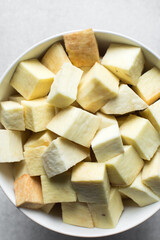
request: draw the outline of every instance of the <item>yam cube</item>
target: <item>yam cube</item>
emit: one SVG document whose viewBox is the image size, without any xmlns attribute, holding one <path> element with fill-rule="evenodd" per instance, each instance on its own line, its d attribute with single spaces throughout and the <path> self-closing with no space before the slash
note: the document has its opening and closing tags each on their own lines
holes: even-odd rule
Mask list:
<svg viewBox="0 0 160 240">
<path fill-rule="evenodd" d="M 22 146 L 21 133 L 17 131 L 13 131 L 9 130 L 0 129 L 0 161 L 1 163 L 10 162 L 18 162 L 23 159 L 23 151 Z"/>
<path fill-rule="evenodd" d="M 29 175 L 32 176 L 39 176 L 45 174 L 45 171 L 43 165 L 42 159 L 42 155 L 45 151 L 47 148 L 47 146 L 38 146 L 40 147 L 31 148 L 27 148 L 24 153 L 24 156 L 26 163 Z"/>
<path fill-rule="evenodd" d="M 23 131 L 25 130 L 24 113 L 23 106 L 16 102 L 10 101 L 3 101 L 5 102 L 1 102 L 1 122 L 6 129 L 12 130 Z"/>
<path fill-rule="evenodd" d="M 101 124 L 100 122 L 99 130 L 115 124 L 119 124 L 118 123 L 115 117 L 113 116 L 107 115 L 100 112 L 97 112 L 96 115 L 97 116 L 101 119 Z"/>
<path fill-rule="evenodd" d="M 49 48 L 43 57 L 41 63 L 46 66 L 49 70 L 55 74 L 60 70 L 63 64 L 70 61 L 64 49 L 60 42 L 56 42 Z"/>
<path fill-rule="evenodd" d="M 77 198 L 74 190 L 71 183 L 71 174 L 70 172 L 67 172 L 63 173 L 50 179 L 45 175 L 42 175 L 41 178 L 42 189 L 44 202 L 46 204 L 62 202 L 75 202 Z"/>
<path fill-rule="evenodd" d="M 158 132 L 159 134 L 160 132 L 160 100 L 157 101 L 151 105 L 145 110 L 140 112 L 140 115 L 145 118 L 149 120 Z"/>
<path fill-rule="evenodd" d="M 19 162 L 15 162 L 13 166 L 13 175 L 15 180 L 25 174 L 28 174 L 28 170 L 27 167 L 26 162 L 27 161 L 23 160 Z"/>
<path fill-rule="evenodd" d="M 25 100 L 25 98 L 19 94 L 16 94 L 9 97 L 10 102 L 11 101 L 18 102 L 20 105 L 21 103 L 22 102 L 20 101 Z"/>
<path fill-rule="evenodd" d="M 48 145 L 52 142 L 51 141 L 57 138 L 57 135 L 52 132 L 48 130 L 40 132 L 36 133 L 33 133 L 26 143 L 25 143 L 24 147 L 25 151 L 27 148 L 33 148 L 41 146 L 50 146 Z"/>
<path fill-rule="evenodd" d="M 47 103 L 46 98 L 42 98 L 38 99 L 29 101 L 22 101 L 22 104 L 24 108 L 25 121 L 25 125 L 27 129 L 29 129 L 34 132 L 39 132 L 45 130 L 47 125 L 51 120 L 55 114 L 54 111 L 54 107 L 51 105 Z"/>
<path fill-rule="evenodd" d="M 19 207 L 35 209 L 41 208 L 43 206 L 43 202 L 42 189 L 40 179 L 39 177 L 31 177 L 27 174 L 25 174 L 20 177 L 14 182 L 14 186 L 16 201 L 16 206 Z"/>
<path fill-rule="evenodd" d="M 155 67 L 146 72 L 140 77 L 136 87 L 134 87 L 134 89 L 139 96 L 149 105 L 153 103 L 157 100 L 159 99 L 160 95 L 160 70 L 157 68 Z"/>
<path fill-rule="evenodd" d="M 44 167 L 47 175 L 49 178 L 64 172 L 66 171 L 73 166 L 86 158 L 89 154 L 89 153 L 88 149 L 74 143 L 68 140 L 61 137 L 56 138 L 58 139 L 53 140 L 42 156 L 43 162 Z"/>
<path fill-rule="evenodd" d="M 112 43 L 107 50 L 107 51 L 103 58 L 101 63 L 107 68 L 111 71 L 117 76 L 124 82 L 132 85 L 136 85 L 141 74 L 144 66 L 144 59 L 143 54 L 141 48 L 127 45 L 123 44 Z"/>
<path fill-rule="evenodd" d="M 125 144 L 132 145 L 136 150 L 139 154 L 141 158 L 146 160 L 150 160 L 156 151 L 160 144 L 160 139 L 158 133 L 149 121 L 150 120 L 148 120 L 134 115 L 130 115 L 122 125 L 121 124 L 120 130 L 122 138 Z"/>
<path fill-rule="evenodd" d="M 96 135 L 91 144 L 92 148 L 98 162 L 104 162 L 124 152 L 122 140 L 120 134 L 119 129 L 117 125 L 111 125 L 111 126 L 101 129 Z"/>
<path fill-rule="evenodd" d="M 125 115 L 123 116 L 124 115 L 121 116 L 116 118 L 116 119 L 118 123 L 119 128 L 124 122 L 125 122 L 129 115 Z"/>
<path fill-rule="evenodd" d="M 125 84 L 121 84 L 119 90 L 119 92 L 116 98 L 112 99 L 109 100 L 101 109 L 102 112 L 106 114 L 116 114 L 116 115 L 120 114 L 124 114 L 135 111 L 142 110 L 146 108 L 147 108 L 147 104 L 132 90 L 129 86 Z"/>
<path fill-rule="evenodd" d="M 158 150 L 150 162 L 145 163 L 142 173 L 142 180 L 144 184 L 151 188 L 154 193 L 160 197 L 160 149 L 158 149 Z"/>
<path fill-rule="evenodd" d="M 124 153 L 121 154 L 111 159 L 106 162 L 107 170 L 109 179 L 111 184 L 115 186 L 126 186 L 131 184 L 137 176 L 141 170 L 144 164 L 143 160 L 139 157 L 138 153 L 136 152 L 132 146 L 124 146 Z"/>
<path fill-rule="evenodd" d="M 159 201 L 158 195 L 157 197 L 148 187 L 143 184 L 141 177 L 141 172 L 136 178 L 133 183 L 129 186 L 125 188 L 121 188 L 118 190 L 122 193 L 123 193 L 130 198 L 135 202 L 141 207 L 154 203 L 158 201 Z"/>
<path fill-rule="evenodd" d="M 108 204 L 88 204 L 89 209 L 91 213 L 92 217 L 95 227 L 100 228 L 109 229 L 107 228 L 112 228 L 116 227 L 117 224 L 122 213 L 124 208 L 123 205 L 120 194 L 117 189 L 112 188 L 110 192 L 110 195 Z"/>
<path fill-rule="evenodd" d="M 66 50 L 73 65 L 74 65 L 77 67 L 84 67 L 88 66 L 89 67 L 93 66 L 95 62 L 99 62 L 99 52 L 96 40 L 94 33 L 92 29 L 87 29 L 81 31 L 67 34 L 63 36 Z"/>
<path fill-rule="evenodd" d="M 85 109 L 94 113 L 100 109 L 103 105 L 105 105 L 108 100 L 113 98 L 117 96 L 118 92 L 118 88 L 119 82 L 118 78 L 115 76 L 108 70 L 104 67 L 98 63 L 95 63 L 95 64 L 88 72 L 84 77 L 85 79 L 82 78 L 82 81 L 81 81 L 78 89 L 77 102 Z"/>
<path fill-rule="evenodd" d="M 54 74 L 50 71 L 36 59 L 29 59 L 31 60 L 27 60 L 20 62 L 11 80 L 11 86 L 22 95 L 25 99 L 30 100 L 46 96 L 47 95 L 49 91 L 54 78 Z"/>
<path fill-rule="evenodd" d="M 42 211 L 48 214 L 49 214 L 52 209 L 53 208 L 55 204 L 53 203 L 49 204 L 45 204 L 41 209 Z"/>
<path fill-rule="evenodd" d="M 61 204 L 62 208 L 62 216 L 63 222 L 69 224 L 82 227 L 92 228 L 94 227 L 92 218 L 89 210 L 88 207 L 87 203 L 73 202 L 75 203 L 70 202 L 72 203 L 63 203 Z"/>
<path fill-rule="evenodd" d="M 70 63 L 65 63 L 62 67 L 60 71 L 56 74 L 53 84 L 52 84 L 50 92 L 47 98 L 47 102 L 59 108 L 64 108 L 70 105 L 76 100 L 78 87 L 83 71 L 78 68 L 74 66 Z"/>
<path fill-rule="evenodd" d="M 78 197 L 79 202 L 96 203 L 107 203 L 109 199 L 110 187 L 105 164 L 101 163 L 89 162 L 82 162 L 73 167 L 71 180 Z"/>
<path fill-rule="evenodd" d="M 86 147 L 90 147 L 91 142 L 94 137 L 95 134 L 99 127 L 100 121 L 100 119 L 96 116 L 83 110 L 82 109 L 70 106 L 70 107 L 60 111 L 51 121 L 47 126 L 47 128 L 57 134 L 70 140 Z"/>
</svg>

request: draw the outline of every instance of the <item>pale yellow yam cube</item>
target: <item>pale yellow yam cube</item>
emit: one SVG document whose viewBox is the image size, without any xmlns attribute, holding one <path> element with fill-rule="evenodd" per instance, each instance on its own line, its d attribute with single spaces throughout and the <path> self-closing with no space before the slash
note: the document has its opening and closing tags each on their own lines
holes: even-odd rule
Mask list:
<svg viewBox="0 0 160 240">
<path fill-rule="evenodd" d="M 28 170 L 27 167 L 26 162 L 27 161 L 23 160 L 19 162 L 15 162 L 13 165 L 13 175 L 15 180 L 25 174 L 28 174 Z"/>
<path fill-rule="evenodd" d="M 91 144 L 92 148 L 98 162 L 104 162 L 124 152 L 124 150 L 122 140 L 120 134 L 118 125 L 115 125 L 115 124 L 108 127 L 101 129 L 96 135 Z"/>
<path fill-rule="evenodd" d="M 101 124 L 100 122 L 99 130 L 107 127 L 113 125 L 118 124 L 118 123 L 115 117 L 113 116 L 107 115 L 100 112 L 97 112 L 96 115 L 97 116 L 101 119 Z"/>
<path fill-rule="evenodd" d="M 86 147 L 90 147 L 91 142 L 95 135 L 95 134 L 99 127 L 100 121 L 100 119 L 96 116 L 81 109 L 71 106 L 61 111 L 51 120 L 51 121 L 47 126 L 48 129 L 61 136 L 70 140 Z"/>
<path fill-rule="evenodd" d="M 60 137 L 56 138 L 58 139 L 53 140 L 42 156 L 44 168 L 46 173 L 49 178 L 64 172 L 71 168 L 71 167 L 75 165 L 86 158 L 89 154 L 89 153 L 88 149 L 74 143 L 64 138 Z"/>
<path fill-rule="evenodd" d="M 20 105 L 21 103 L 22 102 L 20 101 L 25 100 L 25 98 L 19 94 L 16 94 L 9 97 L 10 102 L 11 101 L 18 102 Z"/>
<path fill-rule="evenodd" d="M 95 227 L 107 229 L 116 227 L 116 225 L 117 225 L 124 208 L 120 194 L 117 189 L 113 188 L 112 188 L 110 192 L 110 194 L 108 204 L 104 205 L 105 204 L 88 204 L 89 209 L 91 213 L 93 221 Z"/>
<path fill-rule="evenodd" d="M 31 60 L 27 60 L 20 62 L 11 80 L 11 86 L 18 92 L 27 100 L 30 100 L 46 96 L 48 93 L 50 89 L 52 83 L 54 79 L 54 74 L 44 66 L 44 65 L 40 63 L 38 59 L 29 59 Z"/>
<path fill-rule="evenodd" d="M 135 111 L 144 110 L 148 105 L 132 90 L 129 86 L 125 84 L 121 84 L 119 90 L 117 97 L 108 101 L 101 109 L 102 112 L 106 114 L 116 114 L 116 115 L 120 114 L 120 115 Z"/>
<path fill-rule="evenodd" d="M 151 69 L 143 74 L 139 79 L 136 87 L 133 88 L 138 95 L 149 105 L 153 103 L 160 98 L 160 70 L 157 68 L 155 67 Z"/>
<path fill-rule="evenodd" d="M 38 209 L 42 207 L 43 206 L 43 202 L 42 189 L 40 179 L 39 177 L 31 177 L 27 174 L 24 174 L 14 182 L 14 186 L 16 201 L 16 206 L 19 207 L 35 209 Z"/>
<path fill-rule="evenodd" d="M 62 218 L 64 223 L 73 225 L 83 227 L 89 228 L 93 228 L 94 227 L 93 222 L 90 211 L 89 211 L 87 203 L 73 202 L 75 203 L 70 202 L 72 203 L 63 203 L 61 204 L 62 208 Z"/>
<path fill-rule="evenodd" d="M 22 101 L 22 104 L 24 108 L 25 123 L 25 127 L 28 129 L 29 129 L 34 132 L 39 132 L 45 130 L 46 130 L 47 125 L 51 120 L 55 114 L 53 106 L 47 103 L 46 98 L 42 98 L 38 99 L 29 101 Z"/>
<path fill-rule="evenodd" d="M 103 58 L 101 63 L 107 68 L 110 70 L 124 82 L 132 85 L 136 85 L 144 67 L 144 59 L 143 54 L 141 48 L 133 46 L 131 46 L 123 44 L 112 43 L 107 50 L 107 51 Z"/>
<path fill-rule="evenodd" d="M 25 143 L 24 147 L 25 151 L 27 148 L 33 148 L 41 146 L 50 146 L 48 145 L 52 142 L 51 141 L 57 138 L 57 135 L 52 132 L 48 130 L 45 130 L 47 131 L 43 131 L 38 133 L 33 133 L 26 143 Z"/>
<path fill-rule="evenodd" d="M 149 120 L 158 132 L 160 133 L 160 100 L 157 101 L 151 105 L 145 110 L 140 112 L 140 115 L 145 118 Z"/>
<path fill-rule="evenodd" d="M 108 175 L 110 182 L 113 186 L 127 186 L 131 184 L 137 176 L 141 170 L 144 164 L 143 160 L 139 157 L 138 153 L 136 152 L 132 146 L 124 146 L 124 153 L 121 154 L 107 161 L 106 163 Z"/>
<path fill-rule="evenodd" d="M 149 120 L 134 115 L 130 115 L 122 125 L 121 124 L 120 130 L 122 138 L 125 144 L 132 145 L 136 150 L 139 154 L 141 158 L 146 160 L 150 160 L 156 151 L 160 144 L 160 138 L 158 133 L 149 121 Z"/>
<path fill-rule="evenodd" d="M 1 102 L 1 115 L 0 117 L 2 125 L 7 129 L 12 130 L 23 131 L 25 130 L 24 113 L 23 106 L 17 102 L 9 101 L 3 101 L 5 102 Z"/>
<path fill-rule="evenodd" d="M 72 104 L 76 99 L 77 95 L 78 87 L 83 71 L 78 68 L 74 66 L 70 63 L 64 63 L 64 64 L 61 69 L 56 75 L 49 94 L 47 98 L 47 102 L 59 108 L 64 108 Z"/>
<path fill-rule="evenodd" d="M 56 42 L 50 47 L 44 55 L 41 61 L 43 65 L 44 65 L 51 71 L 55 74 L 60 70 L 63 64 L 70 61 L 64 49 L 60 42 Z"/>
<path fill-rule="evenodd" d="M 32 176 L 39 176 L 45 174 L 45 171 L 43 165 L 42 159 L 42 155 L 45 151 L 47 148 L 47 146 L 38 146 L 40 147 L 28 148 L 26 149 L 24 153 L 24 156 L 26 163 L 29 175 Z"/>
<path fill-rule="evenodd" d="M 10 130 L 0 129 L 0 161 L 1 163 L 10 162 L 18 162 L 22 160 L 23 160 L 23 151 L 22 146 L 21 133 L 18 131 L 14 131 Z"/>
<path fill-rule="evenodd" d="M 49 204 L 45 204 L 41 209 L 42 211 L 48 214 L 50 213 L 50 212 L 53 208 L 55 204 L 53 203 Z"/>
<path fill-rule="evenodd" d="M 123 115 L 119 117 L 116 117 L 116 119 L 118 123 L 119 128 L 124 122 L 125 122 L 129 115 Z"/>
<path fill-rule="evenodd" d="M 154 193 L 160 197 L 160 149 L 158 149 L 158 150 L 151 160 L 150 162 L 145 163 L 142 173 L 142 180 L 144 184 L 151 188 Z"/>
<path fill-rule="evenodd" d="M 78 89 L 77 102 L 85 109 L 94 113 L 100 109 L 103 105 L 105 105 L 108 100 L 113 98 L 117 96 L 118 92 L 119 79 L 115 76 L 108 70 L 105 67 L 98 63 L 95 63 L 95 64 L 85 75 L 79 85 Z"/>
<path fill-rule="evenodd" d="M 71 174 L 70 172 L 66 172 L 49 179 L 46 175 L 42 175 L 41 178 L 42 189 L 44 202 L 46 204 L 62 202 L 76 202 L 77 198 L 76 193 L 73 188 L 71 182 Z"/>
<path fill-rule="evenodd" d="M 67 34 L 63 36 L 66 50 L 73 65 L 74 65 L 77 67 L 84 67 L 88 66 L 89 67 L 93 66 L 95 62 L 99 62 L 99 52 L 98 47 L 94 33 L 92 29 L 88 29 L 84 30 Z"/>
<path fill-rule="evenodd" d="M 141 207 L 154 203 L 158 201 L 160 201 L 159 200 L 158 196 L 153 193 L 148 187 L 143 184 L 141 177 L 141 172 L 136 178 L 133 183 L 129 186 L 125 188 L 119 188 L 119 191 L 123 193 L 130 198 L 135 202 Z"/>
<path fill-rule="evenodd" d="M 73 167 L 71 180 L 78 197 L 78 200 L 81 202 L 106 204 L 107 203 L 109 199 L 110 189 L 109 179 L 108 178 L 105 164 L 101 163 L 89 162 L 82 162 Z"/>
</svg>

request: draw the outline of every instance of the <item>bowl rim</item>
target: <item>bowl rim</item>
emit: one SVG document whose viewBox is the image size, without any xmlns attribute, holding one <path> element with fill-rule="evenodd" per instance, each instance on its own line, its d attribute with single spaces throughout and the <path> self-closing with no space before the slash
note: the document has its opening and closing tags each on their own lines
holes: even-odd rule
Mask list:
<svg viewBox="0 0 160 240">
<path fill-rule="evenodd" d="M 26 210 L 27 209 L 17 208 L 17 209 L 34 222 L 38 224 L 43 227 L 60 234 L 76 237 L 94 238 L 101 237 L 105 237 L 115 235 L 129 230 L 141 224 L 152 216 L 157 212 L 160 210 L 160 205 L 159 208 L 156 209 L 149 214 L 148 213 L 147 218 L 145 217 L 139 221 L 138 221 L 132 226 L 130 226 L 117 232 L 118 233 L 110 233 L 109 235 L 103 234 L 95 234 L 95 236 L 82 235 L 82 236 L 72 233 L 71 234 L 67 232 L 62 231 L 59 229 L 53 229 L 48 226 L 44 226 L 38 219 L 36 220 L 31 217 L 33 216 L 27 216 L 29 215 L 25 212 Z M 34 44 L 26 50 L 21 54 L 10 64 L 9 65 L 0 78 L 0 85 L 1 83 L 8 73 L 21 58 L 38 46 L 53 39 L 63 37 L 63 35 L 70 33 L 77 32 L 82 30 L 84 29 L 77 29 L 75 30 L 67 31 L 52 35 Z M 152 54 L 153 55 L 160 61 L 160 56 L 144 44 L 140 41 L 134 39 L 134 38 L 127 36 L 124 34 L 118 33 L 113 31 L 109 31 L 100 29 L 95 29 L 93 28 L 94 33 L 103 33 L 111 35 L 118 37 L 120 37 L 133 42 Z M 6 195 L 11 203 L 16 207 L 14 203 L 9 196 L 8 192 L 4 189 L 1 184 L 1 179 L 0 181 L 0 186 L 5 195 Z"/>
</svg>

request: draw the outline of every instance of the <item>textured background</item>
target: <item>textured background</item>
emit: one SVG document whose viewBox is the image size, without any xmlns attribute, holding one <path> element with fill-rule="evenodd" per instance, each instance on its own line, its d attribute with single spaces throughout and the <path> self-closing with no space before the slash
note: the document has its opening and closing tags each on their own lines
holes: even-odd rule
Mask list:
<svg viewBox="0 0 160 240">
<path fill-rule="evenodd" d="M 69 30 L 92 27 L 92 28 L 108 30 L 122 33 L 141 41 L 160 55 L 160 0 L 145 0 L 141 1 L 137 0 L 33 0 L 24 1 L 20 0 L 0 0 L 0 76 L 4 72 L 11 62 L 25 50 L 37 42 L 54 34 Z M 38 225 L 27 218 L 12 205 L 4 194 L 0 188 L 0 240 L 28 240 L 32 239 L 45 240 L 57 239 L 59 240 L 76 239 L 71 237 L 61 235 L 50 231 Z M 107 240 L 122 240 L 126 239 L 133 240 L 151 240 L 155 240 L 159 239 L 160 231 L 159 225 L 160 219 L 160 211 L 144 223 L 133 229 L 116 236 L 108 237 Z"/>
</svg>

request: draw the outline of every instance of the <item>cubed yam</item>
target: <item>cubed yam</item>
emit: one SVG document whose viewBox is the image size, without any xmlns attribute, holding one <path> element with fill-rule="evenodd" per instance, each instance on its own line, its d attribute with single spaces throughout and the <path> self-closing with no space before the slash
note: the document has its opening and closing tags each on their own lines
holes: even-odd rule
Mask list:
<svg viewBox="0 0 160 240">
<path fill-rule="evenodd" d="M 27 60 L 20 62 L 11 80 L 11 86 L 18 92 L 27 100 L 30 100 L 46 96 L 48 93 L 50 89 L 52 83 L 54 79 L 54 74 L 50 71 L 36 59 L 29 59 L 31 60 Z"/>
<path fill-rule="evenodd" d="M 77 102 L 85 109 L 94 113 L 104 106 L 108 100 L 113 98 L 117 96 L 118 92 L 119 79 L 115 76 L 108 70 L 100 64 L 99 63 L 95 63 L 93 67 L 85 74 L 80 83 L 78 89 Z"/>
<path fill-rule="evenodd" d="M 61 111 L 50 121 L 46 128 L 61 136 L 70 140 L 86 147 L 90 147 L 91 142 L 94 137 L 95 134 L 99 127 L 100 121 L 100 119 L 96 116 L 81 109 L 71 106 Z"/>
<path fill-rule="evenodd" d="M 98 47 L 94 33 L 92 29 L 88 29 L 84 30 L 67 34 L 63 36 L 66 50 L 73 65 L 74 65 L 77 67 L 89 67 L 93 66 L 95 62 L 99 62 L 99 52 Z"/>
<path fill-rule="evenodd" d="M 47 50 L 43 57 L 41 61 L 43 65 L 45 65 L 49 70 L 55 74 L 60 70 L 63 64 L 67 62 L 67 63 L 70 62 L 70 61 L 61 43 L 57 42 L 56 42 Z"/>
<path fill-rule="evenodd" d="M 110 190 L 110 186 L 108 178 L 105 164 L 101 163 L 89 162 L 82 162 L 73 167 L 71 181 L 74 188 L 77 194 L 79 202 L 96 203 L 105 204 L 108 202 L 109 198 Z"/>
<path fill-rule="evenodd" d="M 76 99 L 77 95 L 78 87 L 83 71 L 78 68 L 74 66 L 70 63 L 64 63 L 61 69 L 56 75 L 49 94 L 47 98 L 47 102 L 59 108 L 64 108 L 72 104 Z"/>
<path fill-rule="evenodd" d="M 14 131 L 10 130 L 0 129 L 0 161 L 1 163 L 12 162 L 18 162 L 22 160 L 23 158 L 23 151 L 22 146 L 21 133 L 18 131 Z"/>
<path fill-rule="evenodd" d="M 136 152 L 132 146 L 124 146 L 124 153 L 121 154 L 107 161 L 106 163 L 108 175 L 110 182 L 113 186 L 127 186 L 131 184 L 137 176 L 141 170 L 144 164 L 143 160 L 139 157 L 138 153 Z"/>
<path fill-rule="evenodd" d="M 160 149 L 158 149 L 158 150 L 151 160 L 150 162 L 145 163 L 142 173 L 142 179 L 143 183 L 149 187 L 154 193 L 160 197 Z"/>
<path fill-rule="evenodd" d="M 152 125 L 149 120 L 146 119 L 135 115 L 130 115 L 122 125 L 121 124 L 120 130 L 122 138 L 125 144 L 132 145 L 136 150 L 139 154 L 141 158 L 146 160 L 150 160 L 153 156 L 160 144 L 160 138 L 158 133 Z"/>
<path fill-rule="evenodd" d="M 158 196 L 153 193 L 148 187 L 143 184 L 141 177 L 141 172 L 136 178 L 133 183 L 129 186 L 125 188 L 119 188 L 119 190 L 122 194 L 123 193 L 130 198 L 135 202 L 141 207 L 146 206 L 148 205 L 156 202 L 160 200 L 159 199 Z"/>
<path fill-rule="evenodd" d="M 101 129 L 96 135 L 91 144 L 92 148 L 98 162 L 104 162 L 124 152 L 123 145 L 119 130 L 118 125 L 115 124 L 108 127 Z"/>
<path fill-rule="evenodd" d="M 42 189 L 40 179 L 39 177 L 31 177 L 27 174 L 25 174 L 20 177 L 14 182 L 14 188 L 16 200 L 16 205 L 17 207 L 21 207 L 35 209 L 41 208 L 43 206 L 43 202 Z"/>
<path fill-rule="evenodd" d="M 42 175 L 41 178 L 42 190 L 43 194 L 44 204 L 48 204 L 62 202 L 76 202 L 77 198 L 76 193 L 73 188 L 71 182 L 71 174 L 68 170 L 68 172 L 63 173 L 54 177 L 49 179 L 47 176 L 48 175 Z"/>
<path fill-rule="evenodd" d="M 113 116 L 104 114 L 100 112 L 97 112 L 96 115 L 97 116 L 101 119 L 100 126 L 99 125 L 99 130 L 100 130 L 109 126 L 116 124 L 118 124 L 118 123 L 115 117 Z"/>
<path fill-rule="evenodd" d="M 13 165 L 13 175 L 15 180 L 25 174 L 28 174 L 28 170 L 27 167 L 26 162 L 27 161 L 23 160 L 19 162 L 15 162 Z"/>
<path fill-rule="evenodd" d="M 158 132 L 159 134 L 160 132 L 160 100 L 157 101 L 151 105 L 145 110 L 140 112 L 140 115 L 145 118 L 149 120 Z"/>
<path fill-rule="evenodd" d="M 48 177 L 50 178 L 66 171 L 76 164 L 85 159 L 89 154 L 89 153 L 88 149 L 74 143 L 64 138 L 60 137 L 56 138 L 58 139 L 53 140 L 42 156 L 43 163 L 45 171 Z"/>
<path fill-rule="evenodd" d="M 83 227 L 89 228 L 93 228 L 94 227 L 92 218 L 89 210 L 88 207 L 87 203 L 74 202 L 69 202 L 67 203 L 63 203 L 61 204 L 62 208 L 62 218 L 64 223 L 73 225 Z"/>
<path fill-rule="evenodd" d="M 11 101 L 18 102 L 20 105 L 21 103 L 22 102 L 20 101 L 25 100 L 25 98 L 19 94 L 16 94 L 9 97 L 10 102 Z"/>
<path fill-rule="evenodd" d="M 17 102 L 11 101 L 3 101 L 5 102 L 1 102 L 0 117 L 1 122 L 4 127 L 9 130 L 25 131 L 24 113 L 23 106 Z"/>
<path fill-rule="evenodd" d="M 32 133 L 30 130 L 26 129 L 25 131 L 21 131 L 22 145 L 24 149 L 25 142 L 26 143 L 30 137 Z"/>
<path fill-rule="evenodd" d="M 33 148 L 41 146 L 49 146 L 49 145 L 52 141 L 53 140 L 57 138 L 57 135 L 52 132 L 48 130 L 40 132 L 36 133 L 33 133 L 26 143 L 25 143 L 24 147 L 25 151 L 27 148 Z"/>
<path fill-rule="evenodd" d="M 40 209 L 47 214 L 51 213 L 50 212 L 53 208 L 55 204 L 53 203 L 49 204 L 46 204 Z"/>
<path fill-rule="evenodd" d="M 149 105 L 153 103 L 160 98 L 160 71 L 158 68 L 154 67 L 153 68 L 144 73 L 139 79 L 137 85 L 133 88 L 138 95 Z"/>
<path fill-rule="evenodd" d="M 144 110 L 148 105 L 132 90 L 129 86 L 125 84 L 121 84 L 119 90 L 117 97 L 113 99 L 110 99 L 101 109 L 102 112 L 106 114 L 110 114 L 121 115 L 131 112 L 140 110 Z"/>
<path fill-rule="evenodd" d="M 107 229 L 116 227 L 117 224 L 122 213 L 124 208 L 123 205 L 120 194 L 116 188 L 112 188 L 110 192 L 110 194 L 108 204 L 88 204 L 89 209 L 91 213 L 94 225 L 98 228 L 102 228 Z"/>
<path fill-rule="evenodd" d="M 47 125 L 51 120 L 55 114 L 53 106 L 47 103 L 46 98 L 39 98 L 41 99 L 37 99 L 29 101 L 22 101 L 22 104 L 24 108 L 25 123 L 25 127 L 28 129 L 29 129 L 34 132 L 39 132 L 45 130 Z"/>
<path fill-rule="evenodd" d="M 118 123 L 119 128 L 124 122 L 125 122 L 129 115 L 124 115 L 120 116 L 117 116 L 116 119 Z"/>
<path fill-rule="evenodd" d="M 47 146 L 38 146 L 40 147 L 28 148 L 26 149 L 24 153 L 24 158 L 26 162 L 27 167 L 29 175 L 32 176 L 39 176 L 45 174 L 45 171 L 43 166 L 42 157 L 43 154 L 47 148 Z"/>
<path fill-rule="evenodd" d="M 107 51 L 102 60 L 101 64 L 103 65 L 111 71 L 117 76 L 124 82 L 132 85 L 136 85 L 144 67 L 144 59 L 143 54 L 141 48 L 124 44 L 112 43 L 107 50 Z"/>
</svg>

